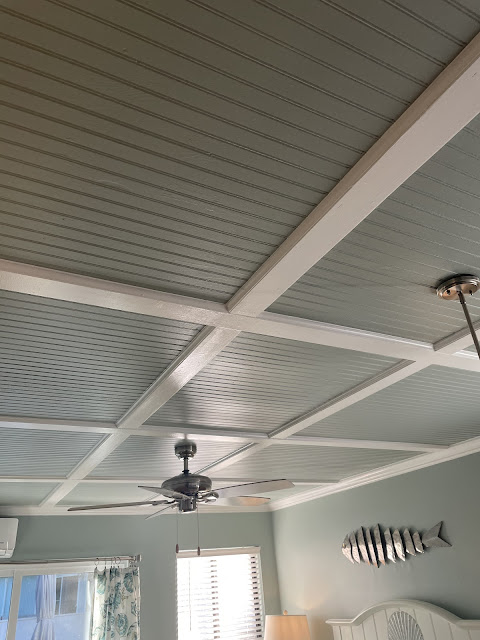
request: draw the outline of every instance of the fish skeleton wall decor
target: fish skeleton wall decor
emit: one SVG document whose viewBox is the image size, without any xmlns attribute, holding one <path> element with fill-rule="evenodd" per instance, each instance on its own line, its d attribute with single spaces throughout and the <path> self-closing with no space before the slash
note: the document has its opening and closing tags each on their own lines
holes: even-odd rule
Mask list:
<svg viewBox="0 0 480 640">
<path fill-rule="evenodd" d="M 396 528 L 392 533 L 389 527 L 382 532 L 378 524 L 371 528 L 361 528 L 346 535 L 342 545 L 342 552 L 347 559 L 354 564 L 363 562 L 376 567 L 387 564 L 388 560 L 394 563 L 398 560 L 406 561 L 406 553 L 413 556 L 424 553 L 425 548 L 440 547 L 450 547 L 451 545 L 440 537 L 440 531 L 443 523 L 439 522 L 421 536 L 417 531 L 411 532 L 406 528 L 401 532 Z"/>
</svg>

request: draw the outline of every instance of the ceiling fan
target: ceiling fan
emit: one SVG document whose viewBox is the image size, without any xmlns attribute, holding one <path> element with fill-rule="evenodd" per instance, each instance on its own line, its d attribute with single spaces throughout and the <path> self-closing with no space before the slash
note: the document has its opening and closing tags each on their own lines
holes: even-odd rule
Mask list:
<svg viewBox="0 0 480 640">
<path fill-rule="evenodd" d="M 176 507 L 180 513 L 196 512 L 198 504 L 214 504 L 222 506 L 259 506 L 268 502 L 271 498 L 251 496 L 261 491 L 268 492 L 294 487 L 292 482 L 284 479 L 263 481 L 237 485 L 212 490 L 212 480 L 206 476 L 193 473 L 188 470 L 188 460 L 196 454 L 197 446 L 193 441 L 185 439 L 175 443 L 175 453 L 178 458 L 183 459 L 184 469 L 182 473 L 163 482 L 161 487 L 144 486 L 140 485 L 139 488 L 154 492 L 163 496 L 168 499 L 163 499 L 125 503 L 92 505 L 86 506 L 71 507 L 67 511 L 77 511 L 151 505 L 151 506 L 166 505 L 165 510 Z"/>
</svg>

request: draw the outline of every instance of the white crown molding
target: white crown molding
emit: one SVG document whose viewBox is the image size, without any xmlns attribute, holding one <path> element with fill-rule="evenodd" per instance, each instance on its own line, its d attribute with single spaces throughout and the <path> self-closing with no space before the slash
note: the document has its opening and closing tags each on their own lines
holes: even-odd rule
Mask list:
<svg viewBox="0 0 480 640">
<path fill-rule="evenodd" d="M 417 455 L 407 460 L 372 470 L 340 481 L 334 485 L 318 488 L 276 501 L 270 506 L 272 511 L 286 508 L 352 489 L 360 487 L 383 480 L 423 469 L 480 452 L 480 437 L 474 438 L 435 452 Z"/>
<path fill-rule="evenodd" d="M 126 516 L 134 516 L 146 518 L 151 515 L 155 515 L 151 510 L 156 508 L 148 505 L 141 509 L 137 508 L 105 509 L 103 510 L 97 509 L 90 511 L 68 512 L 68 506 L 56 506 L 43 507 L 39 506 L 1 506 L 2 517 L 33 516 L 67 516 L 71 517 L 98 516 L 113 516 L 117 515 Z M 266 513 L 271 512 L 270 505 L 262 505 L 258 507 L 250 507 L 200 506 L 200 514 L 213 514 Z M 176 510 L 165 510 L 161 515 L 176 515 Z"/>
</svg>

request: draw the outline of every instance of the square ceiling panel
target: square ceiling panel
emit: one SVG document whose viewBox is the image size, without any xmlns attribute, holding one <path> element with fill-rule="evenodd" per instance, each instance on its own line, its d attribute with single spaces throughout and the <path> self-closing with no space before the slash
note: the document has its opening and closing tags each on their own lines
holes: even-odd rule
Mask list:
<svg viewBox="0 0 480 640">
<path fill-rule="evenodd" d="M 409 442 L 449 445 L 480 435 L 480 396 L 478 392 L 480 381 L 480 373 L 464 371 L 442 367 L 430 367 L 373 395 L 350 406 L 302 431 L 302 435 Z"/>
<path fill-rule="evenodd" d="M 89 453 L 101 442 L 104 436 L 100 434 L 72 432 L 46 431 L 31 429 L 0 428 L 1 455 L 0 460 L 0 476 L 58 477 L 62 478 L 67 476 L 82 460 Z"/>
<path fill-rule="evenodd" d="M 55 489 L 57 485 L 53 483 L 33 482 L 4 482 L 0 484 L 0 516 L 1 514 L 1 506 L 37 506 Z"/>
<path fill-rule="evenodd" d="M 5 81 L 0 166 L 4 179 L 0 192 L 2 199 L 0 257 L 200 297 L 226 301 L 475 34 L 479 23 L 468 13 L 445 1 L 415 5 L 367 0 L 342 4 L 290 0 L 232 3 L 217 2 L 121 3 L 105 0 L 87 5 L 81 0 L 59 3 L 20 0 L 3 7 L 2 77 Z"/>
<path fill-rule="evenodd" d="M 440 280 L 457 273 L 480 275 L 480 223 L 478 214 L 480 205 L 480 116 L 473 121 L 387 199 L 364 221 L 271 306 L 272 311 L 409 338 L 434 342 L 466 326 L 459 303 L 440 300 L 432 287 Z M 480 318 L 480 294 L 468 300 L 474 320 Z"/>
<path fill-rule="evenodd" d="M 109 483 L 105 481 L 96 483 L 88 482 L 80 483 L 66 496 L 60 501 L 59 505 L 74 506 L 79 506 L 93 504 L 104 504 L 120 502 L 130 502 L 147 500 L 154 495 L 158 495 L 142 489 L 139 489 L 137 485 L 132 483 Z"/>
<path fill-rule="evenodd" d="M 196 376 L 149 420 L 148 424 L 182 423 L 248 429 L 267 432 L 302 414 L 384 370 L 396 362 L 390 358 L 283 339 L 243 334 L 238 337 L 202 371 Z"/>
<path fill-rule="evenodd" d="M 30 416 L 38 418 L 62 418 L 84 420 L 118 420 L 190 341 L 200 327 L 196 325 L 26 295 L 0 291 L 0 347 L 2 354 L 0 365 L 0 414 Z"/>
<path fill-rule="evenodd" d="M 91 472 L 90 477 L 112 477 L 162 480 L 180 474 L 183 468 L 183 462 L 175 456 L 174 449 L 177 438 L 161 438 L 153 436 L 130 436 L 120 447 L 114 451 L 96 468 Z M 192 471 L 198 470 L 235 451 L 244 446 L 238 442 L 233 443 L 201 440 L 197 444 L 197 453 L 189 465 Z"/>
<path fill-rule="evenodd" d="M 259 479 L 268 479 L 295 478 L 300 480 L 325 482 L 336 481 L 407 459 L 415 455 L 410 452 L 363 449 L 337 448 L 329 447 L 284 445 L 274 445 L 254 453 L 240 461 L 218 471 L 222 478 L 233 477 L 246 477 L 250 476 Z M 213 468 L 210 475 L 215 476 L 215 472 Z"/>
</svg>

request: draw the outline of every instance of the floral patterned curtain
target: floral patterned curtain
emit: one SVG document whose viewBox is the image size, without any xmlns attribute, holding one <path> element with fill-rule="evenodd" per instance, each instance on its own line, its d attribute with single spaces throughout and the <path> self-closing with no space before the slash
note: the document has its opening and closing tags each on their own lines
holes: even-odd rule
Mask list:
<svg viewBox="0 0 480 640">
<path fill-rule="evenodd" d="M 100 572 L 96 568 L 94 576 L 94 591 L 91 632 L 90 636 L 91 640 L 119 640 L 123 638 L 127 640 L 140 640 L 139 612 L 140 604 L 140 588 L 138 567 L 134 568 L 123 568 L 113 567 Z"/>
</svg>

